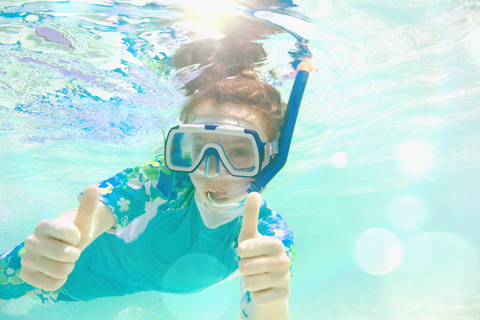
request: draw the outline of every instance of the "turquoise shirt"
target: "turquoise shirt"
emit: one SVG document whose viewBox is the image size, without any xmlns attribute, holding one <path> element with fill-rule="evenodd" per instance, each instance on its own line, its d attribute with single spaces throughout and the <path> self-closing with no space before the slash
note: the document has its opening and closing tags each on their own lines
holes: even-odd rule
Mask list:
<svg viewBox="0 0 480 320">
<path fill-rule="evenodd" d="M 36 291 L 43 299 L 52 302 L 59 300 L 89 300 L 101 297 L 123 295 L 141 291 L 153 290 L 170 293 L 192 293 L 201 291 L 231 276 L 238 268 L 239 257 L 237 250 L 242 221 L 242 216 L 214 229 L 207 228 L 203 223 L 194 198 L 195 190 L 188 174 L 170 171 L 164 164 L 162 154 L 140 166 L 127 169 L 98 185 L 100 192 L 100 200 L 110 207 L 117 221 L 117 229 L 101 235 L 84 250 L 73 271 L 62 288 L 54 292 Z M 292 233 L 281 217 L 262 200 L 259 216 L 258 230 L 263 235 L 276 237 L 282 241 L 292 266 L 295 256 Z M 245 292 L 243 300 L 250 301 L 248 292 Z"/>
</svg>

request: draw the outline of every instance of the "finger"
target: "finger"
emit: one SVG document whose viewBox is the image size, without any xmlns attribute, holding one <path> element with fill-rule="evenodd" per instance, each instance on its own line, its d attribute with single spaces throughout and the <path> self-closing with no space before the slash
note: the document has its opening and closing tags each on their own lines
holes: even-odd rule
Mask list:
<svg viewBox="0 0 480 320">
<path fill-rule="evenodd" d="M 259 233 L 257 228 L 259 213 L 261 201 L 261 198 L 259 194 L 254 192 L 248 195 L 244 205 L 243 213 L 243 217 L 242 228 L 239 237 L 239 244 L 248 239 L 256 238 Z"/>
<path fill-rule="evenodd" d="M 46 220 L 42 220 L 37 226 L 34 232 L 38 242 L 38 239 L 55 239 L 63 242 L 69 245 L 74 246 L 78 244 L 81 238 L 81 235 L 78 229 L 72 222 L 68 220 L 56 219 L 48 219 Z"/>
<path fill-rule="evenodd" d="M 248 239 L 242 242 L 238 247 L 238 252 L 239 256 L 243 259 L 261 256 L 274 256 L 279 254 L 285 251 L 283 244 L 279 239 L 273 237 L 261 236 L 263 237 L 252 239 Z"/>
<path fill-rule="evenodd" d="M 35 237 L 31 237 L 26 239 L 25 244 L 26 249 L 30 251 L 30 252 L 34 252 L 38 255 L 42 255 L 47 258 L 58 261 L 63 262 L 68 262 L 72 263 L 77 261 L 79 259 L 81 251 L 77 248 L 72 245 L 69 245 L 64 242 L 54 239 L 45 238 L 40 242 Z"/>
<path fill-rule="evenodd" d="M 258 274 L 268 273 L 268 272 L 272 273 L 289 272 L 290 270 L 290 262 L 287 256 L 285 259 L 280 259 L 269 257 L 254 257 L 256 258 L 242 259 L 239 263 L 239 270 L 242 275 L 246 276 Z"/>
<path fill-rule="evenodd" d="M 244 284 L 244 288 L 248 291 L 253 292 L 270 289 L 271 288 L 278 288 L 286 286 L 289 286 L 290 282 L 290 274 L 286 275 L 280 276 L 270 273 L 265 273 L 263 274 L 247 276 L 243 277 Z"/>
<path fill-rule="evenodd" d="M 259 306 L 267 306 L 271 305 L 276 304 L 287 299 L 290 295 L 291 291 L 290 290 L 290 285 L 285 287 L 277 288 L 273 288 L 265 290 L 253 292 L 250 293 L 250 297 L 255 304 Z"/>
<path fill-rule="evenodd" d="M 53 260 L 47 258 L 43 256 L 24 255 L 21 260 L 22 268 L 24 265 L 26 269 L 30 269 L 33 272 L 38 272 L 42 273 L 47 276 L 54 279 L 60 280 L 67 277 L 73 271 L 75 264 L 73 263 L 66 263 Z"/>
<path fill-rule="evenodd" d="M 48 276 L 40 272 L 32 272 L 24 271 L 22 267 L 20 274 L 20 278 L 27 283 L 37 288 L 49 291 L 54 291 L 64 285 L 68 278 L 66 277 L 63 279 L 55 279 Z"/>
<path fill-rule="evenodd" d="M 81 250 L 75 247 L 70 245 L 66 245 L 65 243 L 59 241 L 51 240 L 45 244 L 44 252 L 44 256 L 49 259 L 67 263 L 74 263 L 79 259 L 81 254 Z"/>
<path fill-rule="evenodd" d="M 99 195 L 99 191 L 97 186 L 92 185 L 87 187 L 82 195 L 80 202 L 74 221 L 74 223 L 77 227 L 81 233 L 90 234 L 92 229 L 92 223 L 94 214 L 98 203 Z"/>
<path fill-rule="evenodd" d="M 255 257 L 257 258 L 243 259 L 238 263 L 239 270 L 242 275 L 247 276 L 266 273 L 270 271 L 272 267 L 275 267 L 270 257 Z"/>
<path fill-rule="evenodd" d="M 44 253 L 43 255 L 47 258 L 61 262 L 69 263 L 73 263 L 77 261 L 81 255 L 81 251 L 77 248 L 59 241 L 51 240 L 45 243 Z"/>
</svg>

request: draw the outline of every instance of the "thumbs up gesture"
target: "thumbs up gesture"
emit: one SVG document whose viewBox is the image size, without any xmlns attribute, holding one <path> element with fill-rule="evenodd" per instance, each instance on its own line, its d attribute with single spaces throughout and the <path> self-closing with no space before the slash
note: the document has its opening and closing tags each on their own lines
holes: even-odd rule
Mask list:
<svg viewBox="0 0 480 320">
<path fill-rule="evenodd" d="M 283 244 L 279 239 L 272 237 L 264 236 L 259 233 L 257 228 L 261 198 L 258 193 L 250 193 L 247 198 L 244 206 L 243 223 L 241 231 L 238 238 L 238 251 L 239 255 L 242 259 L 239 264 L 240 273 L 244 276 L 244 286 L 247 291 L 250 291 L 250 296 L 253 302 L 259 306 L 267 306 L 276 304 L 287 299 L 290 294 L 290 261 L 286 254 Z"/>
<path fill-rule="evenodd" d="M 96 186 L 90 186 L 85 189 L 78 208 L 66 211 L 57 218 L 44 220 L 39 223 L 32 234 L 25 241 L 25 252 L 21 260 L 22 267 L 20 273 L 22 280 L 37 288 L 53 291 L 61 287 L 67 280 L 69 274 L 73 271 L 75 263 L 79 258 L 81 253 L 94 239 L 92 226 L 100 192 Z"/>
</svg>

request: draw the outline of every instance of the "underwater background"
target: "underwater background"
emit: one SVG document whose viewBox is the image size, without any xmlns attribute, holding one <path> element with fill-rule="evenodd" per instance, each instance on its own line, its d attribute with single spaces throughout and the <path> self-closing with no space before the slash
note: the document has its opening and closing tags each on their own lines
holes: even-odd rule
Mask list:
<svg viewBox="0 0 480 320">
<path fill-rule="evenodd" d="M 152 159 L 165 130 L 178 122 L 178 108 L 185 99 L 184 88 L 210 66 L 193 60 L 177 61 L 179 49 L 189 46 L 195 52 L 214 52 L 216 42 L 228 47 L 240 42 L 258 53 L 251 61 L 260 79 L 277 87 L 287 102 L 295 74 L 290 62 L 300 53 L 294 33 L 308 40 L 314 68 L 305 92 L 287 164 L 261 195 L 286 221 L 295 235 L 296 253 L 289 300 L 292 319 L 380 320 L 391 319 L 478 319 L 480 312 L 480 87 L 480 0 L 348 0 L 266 1 L 80 0 L 70 1 L 0 0 L 0 252 L 5 252 L 24 240 L 42 219 L 51 218 L 78 204 L 76 197 L 87 185 L 97 183 L 124 169 Z M 151 292 L 91 301 L 41 306 L 33 297 L 0 303 L 1 319 L 238 319 L 240 296 L 238 277 L 193 295 L 173 295 Z M 231 67 L 218 54 L 221 70 Z M 212 47 L 194 47 L 197 40 Z"/>
</svg>

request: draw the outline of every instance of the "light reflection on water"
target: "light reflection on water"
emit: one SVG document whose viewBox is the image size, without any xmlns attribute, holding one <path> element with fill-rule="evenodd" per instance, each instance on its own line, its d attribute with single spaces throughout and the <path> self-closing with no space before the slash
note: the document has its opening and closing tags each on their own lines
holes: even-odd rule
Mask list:
<svg viewBox="0 0 480 320">
<path fill-rule="evenodd" d="M 294 319 L 477 319 L 480 310 L 478 229 L 480 142 L 478 102 L 480 98 L 480 8 L 477 2 L 462 0 L 440 1 L 322 1 L 302 1 L 300 7 L 273 14 L 264 7 L 259 15 L 311 40 L 315 69 L 310 78 L 287 166 L 269 186 L 263 195 L 286 220 L 296 236 L 297 260 L 293 270 L 291 308 Z M 138 164 L 152 156 L 144 152 L 163 138 L 158 128 L 167 128 L 176 121 L 177 106 L 184 100 L 180 90 L 190 69 L 174 70 L 169 59 L 181 45 L 198 38 L 218 38 L 222 32 L 202 21 L 171 22 L 183 14 L 168 6 L 174 1 L 89 1 L 64 2 L 50 1 L 0 1 L 0 159 L 4 169 L 0 183 L 1 233 L 12 235 L 0 238 L 0 252 L 22 241 L 40 219 L 51 217 L 75 204 L 74 196 L 88 184 L 104 179 L 128 166 Z M 143 309 L 164 298 L 152 311 L 165 319 L 177 319 L 189 303 L 184 298 L 144 292 L 133 296 L 75 304 L 60 304 L 49 310 L 36 306 L 29 314 L 32 319 L 51 319 L 67 313 L 71 319 L 84 319 L 86 308 L 95 311 L 99 319 L 112 318 L 118 311 L 141 302 Z M 295 41 L 289 34 L 267 34 L 266 39 L 258 39 L 269 56 L 259 69 L 263 79 L 278 87 L 286 99 L 292 84 L 288 51 L 294 50 Z M 192 310 L 201 305 L 205 313 L 212 298 L 224 292 L 229 304 L 222 315 L 211 314 L 220 319 L 236 318 L 239 299 L 237 279 L 190 299 Z M 273 68 L 278 77 L 268 75 Z"/>
</svg>

